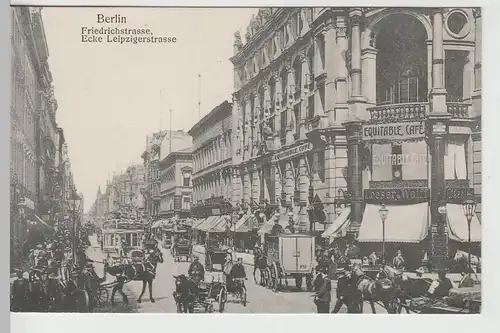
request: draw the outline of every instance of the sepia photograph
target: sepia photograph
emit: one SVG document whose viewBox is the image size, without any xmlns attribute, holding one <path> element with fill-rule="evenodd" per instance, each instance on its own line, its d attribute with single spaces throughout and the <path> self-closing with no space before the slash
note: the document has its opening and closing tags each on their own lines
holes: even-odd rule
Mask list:
<svg viewBox="0 0 500 333">
<path fill-rule="evenodd" d="M 482 277 L 482 174 L 481 89 L 482 29 L 481 8 L 443 7 L 312 7 L 184 8 L 11 6 L 10 141 L 10 311 L 23 313 L 324 314 L 481 314 Z"/>
</svg>

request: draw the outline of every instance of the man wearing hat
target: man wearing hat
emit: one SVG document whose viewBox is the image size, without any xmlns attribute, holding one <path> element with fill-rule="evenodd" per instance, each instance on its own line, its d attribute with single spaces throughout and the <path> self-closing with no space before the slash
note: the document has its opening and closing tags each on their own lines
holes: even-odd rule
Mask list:
<svg viewBox="0 0 500 333">
<path fill-rule="evenodd" d="M 349 272 L 343 268 L 339 268 L 336 273 L 338 278 L 337 282 L 337 286 L 336 293 L 337 300 L 332 313 L 338 313 L 343 305 L 346 305 L 348 309 L 348 313 L 355 313 L 360 312 L 359 309 L 354 310 L 352 306 L 354 303 L 354 297 L 352 297 L 356 295 L 356 289 L 351 285 L 350 276 Z"/>
<path fill-rule="evenodd" d="M 284 232 L 284 230 L 280 223 L 278 222 L 280 222 L 279 217 L 280 219 L 280 214 L 278 213 L 276 213 L 274 217 L 274 224 L 271 230 L 271 233 L 274 235 L 276 235 L 280 233 Z"/>
<path fill-rule="evenodd" d="M 317 313 L 330 313 L 331 291 L 331 282 L 327 274 L 327 268 L 319 265 L 318 269 L 319 273 L 316 277 L 314 283 L 315 291 L 314 298 L 314 302 L 317 307 Z"/>
<path fill-rule="evenodd" d="M 203 265 L 199 262 L 199 256 L 195 255 L 193 258 L 193 262 L 191 263 L 189 268 L 188 271 L 188 275 L 197 285 L 202 281 L 204 280 L 204 275 L 205 273 Z"/>
<path fill-rule="evenodd" d="M 29 301 L 28 297 L 29 289 L 29 274 L 20 270 L 16 270 L 17 279 L 13 283 L 11 287 L 11 312 L 23 312 L 27 310 L 27 305 Z"/>
</svg>

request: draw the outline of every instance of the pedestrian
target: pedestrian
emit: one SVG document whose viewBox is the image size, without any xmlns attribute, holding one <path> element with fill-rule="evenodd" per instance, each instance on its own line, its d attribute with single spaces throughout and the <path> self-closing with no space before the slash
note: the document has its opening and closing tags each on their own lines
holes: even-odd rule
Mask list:
<svg viewBox="0 0 500 333">
<path fill-rule="evenodd" d="M 331 282 L 327 274 L 327 269 L 324 267 L 318 267 L 319 273 L 316 278 L 314 283 L 315 291 L 314 298 L 314 302 L 317 307 L 317 313 L 330 313 L 331 291 Z"/>
<path fill-rule="evenodd" d="M 336 296 L 337 300 L 332 313 L 338 313 L 344 304 L 346 305 L 348 313 L 360 313 L 361 311 L 362 299 L 350 280 L 351 278 L 350 273 L 343 268 L 341 268 L 336 271 L 337 277 L 337 283 Z"/>
<path fill-rule="evenodd" d="M 21 270 L 16 271 L 17 279 L 13 283 L 11 287 L 11 312 L 23 312 L 27 310 L 27 306 L 29 301 L 28 297 L 29 293 L 29 274 L 26 272 L 23 273 Z"/>
<path fill-rule="evenodd" d="M 392 262 L 394 268 L 398 269 L 402 269 L 404 267 L 405 261 L 403 257 L 402 252 L 401 250 L 398 250 L 397 253 Z"/>
<path fill-rule="evenodd" d="M 378 259 L 376 254 L 375 251 L 371 251 L 373 252 L 369 255 L 369 264 L 374 266 L 375 265 L 377 264 Z"/>
</svg>

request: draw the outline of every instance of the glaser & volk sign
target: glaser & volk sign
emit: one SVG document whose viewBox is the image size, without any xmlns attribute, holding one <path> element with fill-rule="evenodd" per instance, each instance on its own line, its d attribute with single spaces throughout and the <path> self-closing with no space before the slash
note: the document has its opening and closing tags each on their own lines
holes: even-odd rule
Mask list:
<svg viewBox="0 0 500 333">
<path fill-rule="evenodd" d="M 414 139 L 421 138 L 425 136 L 425 122 L 415 121 L 413 122 L 390 123 L 378 124 L 373 124 L 363 125 L 362 132 L 362 136 L 363 140 L 367 141 L 376 140 L 397 140 Z"/>
</svg>

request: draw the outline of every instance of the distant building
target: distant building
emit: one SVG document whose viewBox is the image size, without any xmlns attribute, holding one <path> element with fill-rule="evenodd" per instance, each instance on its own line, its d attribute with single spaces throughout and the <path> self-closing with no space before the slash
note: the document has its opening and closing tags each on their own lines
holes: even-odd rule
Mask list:
<svg viewBox="0 0 500 333">
<path fill-rule="evenodd" d="M 158 164 L 160 174 L 161 188 L 160 187 L 161 195 L 160 210 L 159 215 L 163 218 L 167 218 L 177 216 L 182 219 L 189 217 L 191 208 L 192 198 L 192 180 L 193 166 L 191 147 L 176 152 L 174 151 L 161 160 Z"/>
<path fill-rule="evenodd" d="M 181 130 L 169 131 L 165 130 L 146 137 L 146 147 L 141 156 L 144 162 L 146 169 L 146 186 L 142 193 L 145 199 L 146 212 L 149 217 L 155 219 L 159 216 L 160 210 L 161 196 L 159 166 L 159 161 L 173 152 L 188 148 L 192 146 L 192 139 L 190 135 Z"/>
<path fill-rule="evenodd" d="M 232 144 L 231 136 L 232 130 L 231 103 L 224 101 L 194 125 L 188 133 L 193 137 L 193 214 L 200 217 L 213 215 L 230 214 L 231 210 L 232 164 L 232 156 L 231 158 Z"/>
</svg>

